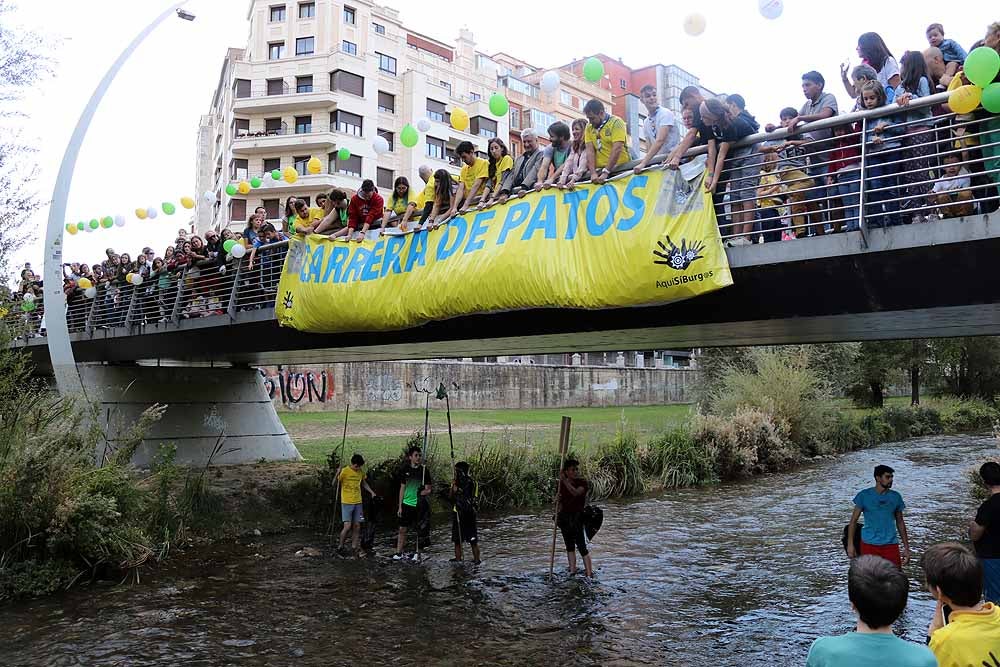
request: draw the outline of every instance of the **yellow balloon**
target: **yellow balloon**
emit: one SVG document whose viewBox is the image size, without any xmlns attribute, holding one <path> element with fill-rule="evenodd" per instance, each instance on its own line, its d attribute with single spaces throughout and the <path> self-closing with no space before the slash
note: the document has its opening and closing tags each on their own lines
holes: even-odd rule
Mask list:
<svg viewBox="0 0 1000 667">
<path fill-rule="evenodd" d="M 948 100 L 948 104 L 952 111 L 958 114 L 966 114 L 971 112 L 979 106 L 982 94 L 982 89 L 974 85 L 963 85 L 950 93 Z"/>
<path fill-rule="evenodd" d="M 963 85 L 962 74 L 960 70 L 952 79 L 947 87 L 947 91 L 951 92 L 955 90 Z"/>
<path fill-rule="evenodd" d="M 126 281 L 127 283 L 131 283 L 133 278 L 135 274 L 130 272 L 126 276 Z"/>
<path fill-rule="evenodd" d="M 239 193 L 245 195 L 251 191 L 251 187 L 248 181 L 240 181 L 237 187 Z"/>
<path fill-rule="evenodd" d="M 283 178 L 286 182 L 290 184 L 294 184 L 297 180 L 299 175 L 297 171 L 294 167 L 289 166 L 284 169 L 283 174 Z"/>
<path fill-rule="evenodd" d="M 145 208 L 135 208 L 135 214 L 138 219 L 143 220 L 147 218 L 147 212 Z"/>
<path fill-rule="evenodd" d="M 318 174 L 322 171 L 322 166 L 321 162 L 317 157 L 313 156 L 307 163 L 307 169 L 308 173 L 313 174 Z"/>
<path fill-rule="evenodd" d="M 469 126 L 469 117 L 467 112 L 460 108 L 456 108 L 451 111 L 450 118 L 450 122 L 453 128 L 459 131 L 465 131 Z"/>
<path fill-rule="evenodd" d="M 71 234 L 69 235 L 74 235 L 78 233 L 78 227 L 74 224 L 70 224 L 66 229 L 67 233 Z"/>
<path fill-rule="evenodd" d="M 81 289 L 88 289 L 93 286 L 91 280 L 85 277 L 81 277 L 77 282 L 77 286 Z"/>
<path fill-rule="evenodd" d="M 190 209 L 194 208 L 195 204 L 194 200 L 190 197 L 185 196 L 180 198 L 180 202 L 182 206 L 186 209 Z"/>
</svg>

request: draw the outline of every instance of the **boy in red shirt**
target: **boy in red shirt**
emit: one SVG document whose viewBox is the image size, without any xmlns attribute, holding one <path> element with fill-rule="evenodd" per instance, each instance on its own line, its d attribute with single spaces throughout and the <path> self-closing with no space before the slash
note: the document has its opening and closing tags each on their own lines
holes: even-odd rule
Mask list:
<svg viewBox="0 0 1000 667">
<path fill-rule="evenodd" d="M 377 191 L 372 179 L 365 179 L 362 183 L 360 190 L 351 198 L 348 208 L 348 216 L 347 227 L 334 234 L 332 238 L 343 236 L 353 237 L 355 232 L 360 231 L 361 235 L 353 238 L 358 242 L 364 240 L 366 234 L 376 221 L 381 222 L 384 208 L 384 200 Z"/>
</svg>

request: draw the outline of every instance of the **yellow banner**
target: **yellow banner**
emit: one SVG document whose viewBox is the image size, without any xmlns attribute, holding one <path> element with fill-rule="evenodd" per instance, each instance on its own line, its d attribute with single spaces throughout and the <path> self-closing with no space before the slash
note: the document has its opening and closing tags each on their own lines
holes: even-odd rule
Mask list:
<svg viewBox="0 0 1000 667">
<path fill-rule="evenodd" d="M 384 236 L 361 242 L 332 241 L 324 236 L 295 237 L 290 241 L 276 301 L 276 316 L 280 325 L 316 333 L 397 330 L 458 316 L 498 311 L 555 307 L 594 309 L 663 304 L 710 292 L 733 283 L 709 195 L 704 192 L 701 176 L 688 183 L 679 171 L 652 171 L 624 176 L 603 185 L 584 185 L 572 190 L 546 190 L 456 218 L 435 230 Z"/>
</svg>

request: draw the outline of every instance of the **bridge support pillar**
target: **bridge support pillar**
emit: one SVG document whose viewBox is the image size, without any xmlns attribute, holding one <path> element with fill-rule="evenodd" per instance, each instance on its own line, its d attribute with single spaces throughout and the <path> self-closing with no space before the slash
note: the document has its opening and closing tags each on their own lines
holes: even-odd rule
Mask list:
<svg viewBox="0 0 1000 667">
<path fill-rule="evenodd" d="M 80 365 L 80 370 L 89 398 L 99 404 L 99 421 L 105 428 L 110 448 L 115 448 L 144 410 L 154 404 L 167 406 L 162 418 L 147 432 L 132 461 L 141 468 L 150 465 L 161 444 L 175 444 L 177 464 L 198 466 L 206 463 L 221 435 L 226 437 L 213 463 L 228 464 L 255 462 L 262 460 L 301 460 L 300 455 L 278 417 L 258 371 L 250 368 L 174 367 Z"/>
</svg>

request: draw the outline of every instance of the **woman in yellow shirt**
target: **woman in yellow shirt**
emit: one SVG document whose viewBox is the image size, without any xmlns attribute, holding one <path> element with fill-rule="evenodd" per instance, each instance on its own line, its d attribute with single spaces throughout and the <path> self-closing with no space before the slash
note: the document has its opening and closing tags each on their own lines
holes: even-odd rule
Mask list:
<svg viewBox="0 0 1000 667">
<path fill-rule="evenodd" d="M 513 168 L 513 161 L 504 142 L 499 138 L 491 138 L 488 143 L 488 155 L 489 167 L 487 179 L 479 208 L 483 208 L 492 204 L 506 175 Z"/>
<path fill-rule="evenodd" d="M 411 202 L 410 189 L 409 183 L 406 177 L 400 176 L 395 179 L 393 187 L 393 193 L 386 201 L 386 206 L 382 222 L 382 228 L 391 227 L 400 221 L 406 212 Z M 395 214 L 395 220 L 390 224 L 390 218 Z"/>
</svg>

